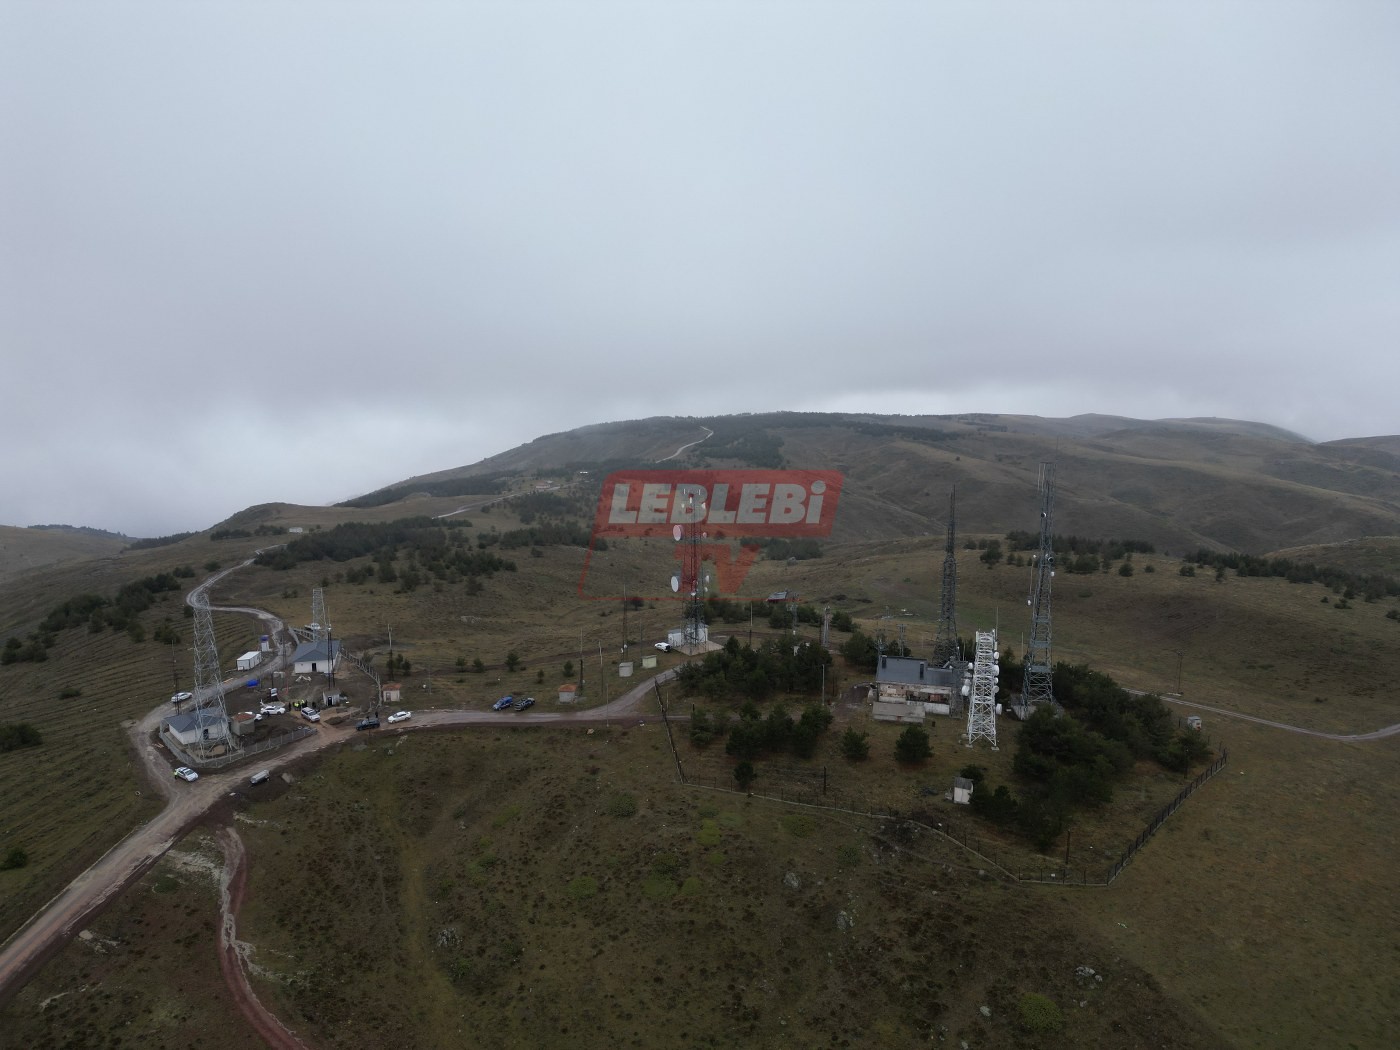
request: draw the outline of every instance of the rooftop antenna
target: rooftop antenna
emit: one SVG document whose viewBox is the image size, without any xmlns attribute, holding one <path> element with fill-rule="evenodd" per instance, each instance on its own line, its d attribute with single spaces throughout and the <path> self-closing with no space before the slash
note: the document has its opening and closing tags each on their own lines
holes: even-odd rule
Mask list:
<svg viewBox="0 0 1400 1050">
<path fill-rule="evenodd" d="M 979 740 L 985 740 L 990 743 L 993 751 L 997 750 L 995 697 L 999 674 L 996 631 L 976 633 L 976 649 L 970 685 L 964 684 L 963 688 L 969 694 L 968 721 L 966 739 L 969 749 Z"/>
<path fill-rule="evenodd" d="M 950 666 L 959 658 L 955 609 L 956 601 L 957 569 L 955 547 L 956 530 L 955 523 L 956 486 L 950 494 L 949 510 L 945 544 L 945 554 L 942 572 L 940 615 L 932 656 L 932 663 L 938 666 Z"/>
<path fill-rule="evenodd" d="M 1027 718 L 1035 707 L 1048 705 L 1057 712 L 1060 708 L 1053 695 L 1053 672 L 1051 662 L 1052 623 L 1051 618 L 1051 595 L 1054 572 L 1054 554 L 1052 538 L 1052 518 L 1054 491 L 1054 463 L 1044 462 L 1040 466 L 1039 487 L 1042 497 L 1040 519 L 1039 550 L 1036 560 L 1036 572 L 1028 604 L 1031 608 L 1031 630 L 1026 654 L 1021 698 L 1015 713 L 1021 718 Z"/>
</svg>

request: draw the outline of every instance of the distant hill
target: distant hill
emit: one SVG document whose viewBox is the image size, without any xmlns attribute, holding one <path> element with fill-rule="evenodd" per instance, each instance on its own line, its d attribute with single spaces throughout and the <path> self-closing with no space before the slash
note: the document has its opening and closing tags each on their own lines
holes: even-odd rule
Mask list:
<svg viewBox="0 0 1400 1050">
<path fill-rule="evenodd" d="M 103 557 L 117 554 L 129 543 L 128 537 L 94 528 L 50 525 L 25 528 L 0 525 L 0 581 L 33 570 L 79 560 Z"/>
<path fill-rule="evenodd" d="M 951 489 L 956 485 L 960 532 L 995 533 L 1035 528 L 1038 511 L 1037 481 L 1041 463 L 1053 459 L 1056 469 L 1055 531 L 1066 534 L 1142 539 L 1170 552 L 1206 548 L 1257 553 L 1307 545 L 1340 543 L 1365 536 L 1400 536 L 1400 436 L 1317 443 L 1267 424 L 1214 418 L 1147 420 L 1088 414 L 1063 419 L 989 414 L 914 416 L 782 412 L 720 417 L 662 417 L 594 425 L 550 435 L 471 465 L 412 478 L 350 502 L 378 507 L 416 495 L 455 496 L 504 484 L 506 478 L 591 476 L 624 466 L 782 466 L 840 468 L 848 478 L 835 539 L 889 538 L 941 531 Z"/>
</svg>

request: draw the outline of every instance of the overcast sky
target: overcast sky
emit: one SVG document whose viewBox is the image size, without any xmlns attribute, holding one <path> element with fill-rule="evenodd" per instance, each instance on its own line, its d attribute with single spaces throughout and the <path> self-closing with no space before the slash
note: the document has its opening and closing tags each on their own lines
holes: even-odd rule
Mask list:
<svg viewBox="0 0 1400 1050">
<path fill-rule="evenodd" d="M 1400 433 L 1400 2 L 976 2 L 575 0 L 562 3 L 0 2 L 0 523 L 81 523 L 143 536 L 204 528 L 255 502 L 332 503 L 408 476 L 470 463 L 548 432 L 624 418 L 788 409 L 1231 417 L 1275 423 L 1317 440 Z"/>
</svg>

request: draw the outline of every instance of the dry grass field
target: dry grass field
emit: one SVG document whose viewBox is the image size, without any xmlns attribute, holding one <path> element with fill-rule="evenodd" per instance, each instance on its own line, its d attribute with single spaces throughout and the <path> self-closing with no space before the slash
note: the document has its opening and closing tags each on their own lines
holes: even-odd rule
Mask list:
<svg viewBox="0 0 1400 1050">
<path fill-rule="evenodd" d="M 1132 1046 L 1155 1027 L 1147 1018 L 1173 1017 L 1168 1046 L 1219 1046 L 1198 1021 L 1163 998 L 1150 979 L 1083 932 L 1043 915 L 1032 899 L 978 876 L 961 851 L 927 835 L 902 836 L 881 823 L 679 787 L 668 774 L 670 756 L 658 722 L 593 733 L 541 730 L 375 737 L 312 769 L 277 801 L 253 807 L 243 834 L 257 863 L 241 928 L 269 972 L 260 992 L 292 1026 L 320 1045 L 372 1047 L 394 1037 L 418 1046 L 902 1046 L 965 1038 L 979 1046 Z M 1065 1031 L 1049 1040 L 1020 1031 L 1016 1004 L 1030 991 L 1051 997 L 1066 1013 Z M 1075 967 L 1090 966 L 1105 980 L 1076 981 Z"/>
</svg>

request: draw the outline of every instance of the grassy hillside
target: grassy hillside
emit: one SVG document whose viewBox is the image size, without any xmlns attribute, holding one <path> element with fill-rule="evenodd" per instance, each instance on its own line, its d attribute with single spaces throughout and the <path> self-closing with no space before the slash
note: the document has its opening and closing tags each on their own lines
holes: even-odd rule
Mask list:
<svg viewBox="0 0 1400 1050">
<path fill-rule="evenodd" d="M 915 535 L 941 527 L 951 486 L 958 485 L 960 518 L 969 531 L 999 532 L 1022 527 L 1035 510 L 1035 486 L 1041 462 L 1053 459 L 1058 467 L 1056 527 L 1064 533 L 1142 538 L 1170 551 L 1205 547 L 1258 553 L 1302 544 L 1335 543 L 1360 535 L 1400 535 L 1400 458 L 1386 438 L 1316 444 L 1272 426 L 1229 420 L 1136 420 L 1088 415 L 1062 420 L 1012 416 L 897 417 L 808 413 L 771 414 L 683 419 L 663 418 L 600 425 L 548 436 L 486 461 L 389 486 L 378 498 L 407 497 L 464 478 L 506 471 L 562 477 L 623 466 L 653 466 L 710 429 L 715 433 L 668 462 L 680 467 L 739 465 L 838 468 L 847 474 L 846 509 L 837 519 L 838 536 L 846 540 Z"/>
<path fill-rule="evenodd" d="M 67 562 L 114 555 L 121 551 L 130 541 L 123 537 L 97 533 L 92 530 L 78 530 L 63 528 L 21 528 L 0 524 L 0 585 L 7 586 L 14 577 L 46 569 Z"/>
</svg>

